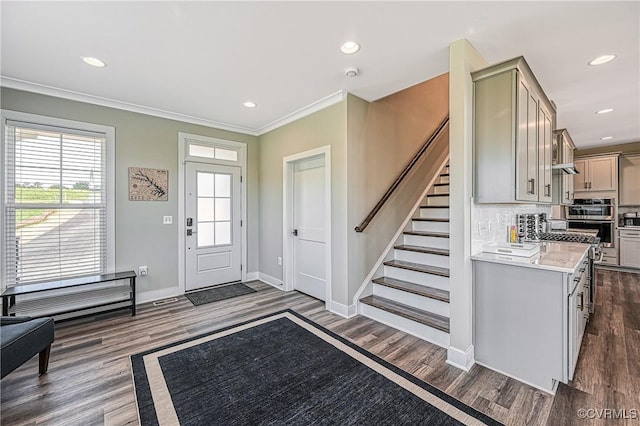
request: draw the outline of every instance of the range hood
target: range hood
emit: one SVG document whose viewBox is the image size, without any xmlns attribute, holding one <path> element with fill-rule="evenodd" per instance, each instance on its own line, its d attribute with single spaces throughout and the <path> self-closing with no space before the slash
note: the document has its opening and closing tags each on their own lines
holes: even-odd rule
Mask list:
<svg viewBox="0 0 640 426">
<path fill-rule="evenodd" d="M 557 164 L 552 166 L 552 169 L 554 173 L 560 174 L 564 173 L 573 175 L 575 174 L 579 174 L 579 172 L 575 167 L 574 163 L 564 163 L 562 164 Z"/>
</svg>

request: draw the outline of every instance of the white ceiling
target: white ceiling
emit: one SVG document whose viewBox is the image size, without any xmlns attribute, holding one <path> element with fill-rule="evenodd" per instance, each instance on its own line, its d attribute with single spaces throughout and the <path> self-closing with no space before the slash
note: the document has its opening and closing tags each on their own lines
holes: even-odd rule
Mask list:
<svg viewBox="0 0 640 426">
<path fill-rule="evenodd" d="M 578 148 L 640 141 L 640 2 L 620 2 L 228 2 L 1 2 L 1 71 L 3 85 L 53 93 L 71 97 L 83 95 L 155 110 L 159 114 L 180 114 L 183 118 L 257 134 L 286 116 L 335 93 L 344 90 L 371 101 L 448 71 L 448 44 L 466 37 L 491 64 L 523 54 L 550 98 L 558 105 L 557 125 L 568 128 Z M 352 38 L 362 44 L 361 51 L 350 57 L 338 51 L 341 43 Z M 613 62 L 597 67 L 586 66 L 588 61 L 607 52 L 619 55 Z M 109 64 L 101 70 L 81 63 L 80 56 L 96 56 Z M 357 65 L 362 73 L 356 78 L 345 78 L 344 68 Z M 258 103 L 258 108 L 248 109 L 241 104 L 248 99 Z M 613 114 L 595 115 L 595 110 L 615 108 Z M 603 136 L 615 137 L 603 143 Z"/>
</svg>

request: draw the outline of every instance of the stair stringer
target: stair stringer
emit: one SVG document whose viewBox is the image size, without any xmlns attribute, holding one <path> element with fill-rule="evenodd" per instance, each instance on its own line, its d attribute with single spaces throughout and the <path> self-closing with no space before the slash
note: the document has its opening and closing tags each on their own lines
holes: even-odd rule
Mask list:
<svg viewBox="0 0 640 426">
<path fill-rule="evenodd" d="M 435 173 L 424 190 L 419 196 L 410 212 L 404 220 L 370 271 L 367 275 L 353 298 L 353 302 L 356 307 L 356 314 L 362 314 L 362 304 L 360 301 L 361 298 L 373 294 L 373 279 L 383 276 L 384 266 L 384 262 L 388 261 L 393 259 L 393 254 L 394 246 L 398 245 L 403 239 L 403 232 L 410 230 L 410 224 L 411 220 L 419 216 L 419 209 L 425 198 L 429 192 L 434 186 L 439 177 L 439 173 Z M 446 166 L 449 161 L 449 154 L 447 154 L 442 162 L 438 165 L 437 170 L 440 171 Z"/>
</svg>

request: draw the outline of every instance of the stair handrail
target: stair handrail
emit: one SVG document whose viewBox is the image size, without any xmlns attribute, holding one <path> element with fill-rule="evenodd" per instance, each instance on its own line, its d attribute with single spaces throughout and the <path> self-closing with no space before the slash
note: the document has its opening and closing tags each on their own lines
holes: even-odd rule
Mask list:
<svg viewBox="0 0 640 426">
<path fill-rule="evenodd" d="M 356 232 L 360 233 L 363 232 L 382 207 L 388 200 L 400 184 L 409 173 L 420 158 L 429 147 L 440 135 L 449 122 L 449 118 L 448 114 L 445 118 L 434 132 L 427 140 L 406 166 L 369 213 L 358 226 L 354 228 Z"/>
</svg>

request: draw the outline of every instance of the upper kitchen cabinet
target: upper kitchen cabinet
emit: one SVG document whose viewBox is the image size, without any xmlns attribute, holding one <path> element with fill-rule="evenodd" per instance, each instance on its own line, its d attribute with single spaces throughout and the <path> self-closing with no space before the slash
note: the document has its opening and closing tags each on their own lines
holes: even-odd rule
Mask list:
<svg viewBox="0 0 640 426">
<path fill-rule="evenodd" d="M 613 155 L 608 155 L 578 158 L 575 159 L 575 166 L 579 173 L 574 176 L 574 191 L 578 193 L 606 191 L 616 191 L 618 182 L 618 154 Z"/>
<path fill-rule="evenodd" d="M 619 205 L 640 205 L 640 154 L 634 155 L 624 155 L 619 158 Z"/>
<path fill-rule="evenodd" d="M 552 144 L 555 109 L 545 94 L 523 57 L 519 57 L 472 73 L 474 85 L 474 197 L 476 203 L 552 203 Z"/>
<path fill-rule="evenodd" d="M 553 132 L 553 156 L 552 160 L 553 168 L 553 204 L 558 204 L 569 205 L 573 203 L 574 183 L 574 175 L 566 173 L 563 168 L 558 167 L 565 164 L 568 167 L 574 163 L 574 155 L 575 145 L 568 132 L 567 129 L 558 129 Z"/>
</svg>

